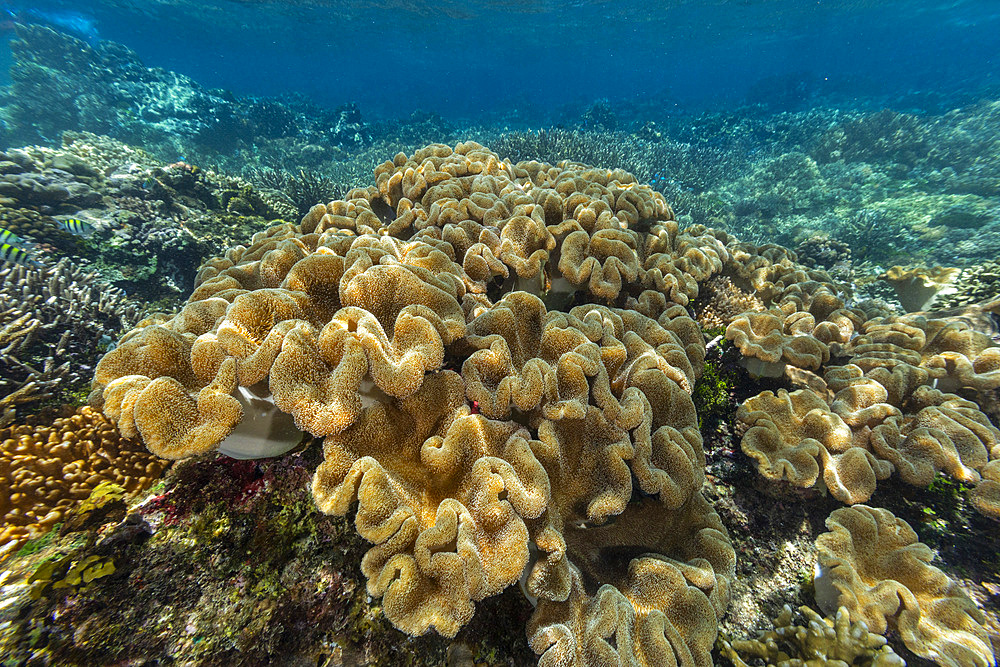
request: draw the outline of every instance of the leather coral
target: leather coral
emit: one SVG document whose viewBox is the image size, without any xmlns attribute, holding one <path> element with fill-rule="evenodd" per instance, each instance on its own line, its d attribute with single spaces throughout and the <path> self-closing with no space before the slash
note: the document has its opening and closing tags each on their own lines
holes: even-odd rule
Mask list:
<svg viewBox="0 0 1000 667">
<path fill-rule="evenodd" d="M 213 450 L 242 419 L 237 388 L 266 386 L 277 409 L 309 434 L 326 439 L 312 488 L 320 511 L 353 515 L 357 529 L 372 545 L 361 563 L 371 596 L 382 597 L 386 617 L 404 632 L 454 635 L 472 616 L 477 602 L 521 581 L 538 606 L 527 632 L 543 663 L 602 664 L 612 656 L 645 655 L 653 665 L 678 656 L 681 662 L 707 666 L 736 565 L 734 551 L 719 517 L 701 493 L 705 462 L 692 392 L 705 356 L 704 335 L 682 306 L 729 261 L 726 238 L 697 227 L 681 231 L 663 197 L 627 173 L 574 164 L 509 163 L 475 143 L 433 145 L 379 166 L 374 187 L 352 190 L 343 200 L 315 206 L 298 225 L 279 225 L 204 265 L 189 303 L 175 317 L 147 322 L 98 365 L 93 395 L 120 427 L 172 459 Z"/>
</svg>

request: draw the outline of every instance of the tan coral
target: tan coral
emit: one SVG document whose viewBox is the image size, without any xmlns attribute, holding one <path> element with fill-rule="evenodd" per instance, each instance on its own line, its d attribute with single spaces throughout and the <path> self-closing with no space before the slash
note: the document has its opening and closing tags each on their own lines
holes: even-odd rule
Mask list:
<svg viewBox="0 0 1000 667">
<path fill-rule="evenodd" d="M 945 267 L 912 267 L 894 266 L 879 277 L 889 283 L 894 289 L 901 304 L 908 312 L 926 310 L 936 297 L 955 293 L 954 283 L 961 272 L 961 269 Z"/>
<path fill-rule="evenodd" d="M 711 278 L 732 267 L 729 235 L 697 226 L 681 230 L 663 196 L 625 172 L 576 164 L 510 163 L 472 141 L 452 147 L 434 144 L 380 165 L 374 186 L 352 190 L 344 199 L 313 207 L 298 226 L 278 225 L 205 264 L 181 314 L 148 320 L 102 361 L 95 377 L 95 398 L 124 431 L 141 435 L 150 448 L 175 457 L 216 447 L 241 414 L 236 396 L 250 390 L 266 395 L 301 428 L 327 440 L 312 490 L 322 510 L 343 515 L 357 498 L 356 526 L 373 544 L 361 566 L 391 623 L 413 635 L 432 630 L 452 636 L 470 619 L 476 602 L 511 585 L 532 562 L 528 586 L 548 603 L 566 603 L 575 577 L 597 577 L 609 587 L 601 597 L 623 614 L 619 648 L 632 641 L 655 662 L 677 654 L 704 665 L 728 598 L 734 554 L 723 526 L 699 492 L 704 478 L 704 452 L 691 393 L 704 365 L 706 340 L 683 306 Z M 773 296 L 790 289 L 799 269 L 774 248 L 755 249 Z M 594 590 L 580 589 L 545 626 L 566 626 L 577 642 L 590 642 L 569 617 L 584 617 Z M 649 554 L 621 556 L 603 572 L 593 560 L 621 552 L 619 545 Z M 813 313 L 795 314 L 797 332 Z M 659 629 L 673 634 L 658 641 L 647 634 Z"/>
<path fill-rule="evenodd" d="M 930 484 L 937 472 L 942 470 L 958 480 L 975 483 L 979 481 L 978 470 L 987 464 L 990 450 L 1000 445 L 1000 432 L 979 409 L 976 404 L 954 395 L 941 392 L 925 385 L 914 391 L 911 401 L 915 414 L 910 418 L 897 417 L 874 429 L 871 444 L 878 455 L 892 462 L 905 482 L 923 486 Z"/>
<path fill-rule="evenodd" d="M 846 607 L 839 607 L 835 615 L 824 618 L 807 606 L 799 607 L 800 625 L 793 624 L 793 609 L 787 603 L 780 614 L 774 620 L 774 629 L 760 633 L 756 639 L 748 640 L 719 641 L 720 653 L 738 667 L 750 667 L 741 657 L 762 659 L 767 667 L 775 667 L 804 662 L 805 664 L 864 665 L 871 667 L 901 667 L 906 664 L 888 645 L 885 637 L 870 631 L 863 621 L 852 620 Z"/>
<path fill-rule="evenodd" d="M 236 361 L 231 358 L 219 365 L 216 376 L 203 385 L 191 362 L 192 335 L 177 333 L 156 324 L 140 329 L 99 362 L 95 374 L 93 397 L 126 437 L 142 437 L 150 451 L 164 458 L 178 459 L 210 451 L 230 433 L 242 417 L 242 408 L 232 394 L 236 387 Z"/>
<path fill-rule="evenodd" d="M 969 500 L 983 514 L 991 518 L 1000 520 L 1000 459 L 995 458 L 980 470 L 982 480 L 970 493 Z"/>
<path fill-rule="evenodd" d="M 865 447 L 856 445 L 851 430 L 837 414 L 831 411 L 825 401 L 810 390 L 800 390 L 790 393 L 780 389 L 778 393 L 764 392 L 744 402 L 737 412 L 738 420 L 749 427 L 742 439 L 742 450 L 758 462 L 758 471 L 769 479 L 784 480 L 803 488 L 813 487 L 822 471 L 824 483 L 833 496 L 846 503 L 864 502 L 874 493 L 877 479 L 887 479 L 893 469 L 890 463 L 879 460 Z"/>
<path fill-rule="evenodd" d="M 464 385 L 459 375 L 447 371 L 429 377 L 417 393 L 396 403 L 380 403 L 365 411 L 357 423 L 339 435 L 326 438 L 323 461 L 312 484 L 319 508 L 326 513 L 345 514 L 355 498 L 359 501 L 356 524 L 361 535 L 375 544 L 361 562 L 371 596 L 382 596 L 385 614 L 397 627 L 416 635 L 432 628 L 449 637 L 473 616 L 472 602 L 494 594 L 516 581 L 528 560 L 528 530 L 523 520 L 538 517 L 545 508 L 548 481 L 528 442 L 528 433 L 516 423 L 491 421 L 464 408 Z"/>
<path fill-rule="evenodd" d="M 721 271 L 730 257 L 729 252 L 721 241 L 703 227 L 695 226 L 681 231 L 676 221 L 670 220 L 654 226 L 647 237 L 642 251 L 644 272 L 642 280 L 644 286 L 661 292 L 670 300 L 683 306 L 698 295 L 698 283 L 708 280 Z"/>
<path fill-rule="evenodd" d="M 748 361 L 755 360 L 763 363 L 748 363 L 748 369 L 760 375 L 780 375 L 785 363 L 804 369 L 817 369 L 829 360 L 830 352 L 828 346 L 809 334 L 797 334 L 786 330 L 786 316 L 776 308 L 765 312 L 746 312 L 736 318 L 726 329 L 726 338 L 734 342 Z"/>
<path fill-rule="evenodd" d="M 512 408 L 525 412 L 537 407 L 543 395 L 549 364 L 540 358 L 547 313 L 544 305 L 538 297 L 524 292 L 515 292 L 505 296 L 493 307 L 470 322 L 467 341 L 477 349 L 463 362 L 462 375 L 466 382 L 468 398 L 477 404 L 481 413 L 493 419 L 507 419 Z"/>
<path fill-rule="evenodd" d="M 637 243 L 638 234 L 629 230 L 602 229 L 589 236 L 586 232 L 578 231 L 569 234 L 562 243 L 560 260 L 558 267 L 562 275 L 574 286 L 585 286 L 597 297 L 610 301 L 616 298 L 624 286 L 635 281 L 639 273 Z"/>
<path fill-rule="evenodd" d="M 824 609 L 846 608 L 854 619 L 865 621 L 871 631 L 882 634 L 891 627 L 898 631 L 908 649 L 945 667 L 992 666 L 995 662 L 983 615 L 972 600 L 943 572 L 930 564 L 934 553 L 919 541 L 910 526 L 887 510 L 859 505 L 834 511 L 826 521 L 828 531 L 817 538 L 821 571 L 816 580 L 817 600 Z"/>
<path fill-rule="evenodd" d="M 827 368 L 824 377 L 830 389 L 835 392 L 831 407 L 855 432 L 865 429 L 869 430 L 884 422 L 886 418 L 901 415 L 900 409 L 888 402 L 889 393 L 883 384 L 870 377 L 865 376 L 860 367 L 852 364 L 842 366 L 832 366 Z"/>
<path fill-rule="evenodd" d="M 545 587 L 549 582 L 537 564 L 528 579 L 528 591 L 541 597 L 527 627 L 532 649 L 541 654 L 540 665 L 689 665 L 705 667 L 712 665 L 711 650 L 717 630 L 716 625 L 728 603 L 729 587 L 735 568 L 735 556 L 721 522 L 698 492 L 685 506 L 671 511 L 651 498 L 631 506 L 614 524 L 567 530 L 564 547 L 572 564 L 565 584 L 560 583 L 558 597 Z M 651 516 L 657 525 L 669 526 L 673 529 L 651 533 L 643 527 Z"/>
</svg>

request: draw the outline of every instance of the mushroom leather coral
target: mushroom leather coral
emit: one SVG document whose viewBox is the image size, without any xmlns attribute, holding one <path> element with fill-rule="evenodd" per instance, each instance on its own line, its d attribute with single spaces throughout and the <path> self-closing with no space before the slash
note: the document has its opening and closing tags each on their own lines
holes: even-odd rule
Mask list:
<svg viewBox="0 0 1000 667">
<path fill-rule="evenodd" d="M 788 481 L 797 486 L 810 487 L 815 484 L 821 471 L 826 486 L 834 497 L 846 503 L 860 502 L 868 499 L 874 491 L 877 479 L 887 479 L 893 470 L 892 465 L 876 458 L 865 446 L 858 446 L 849 427 L 819 396 L 808 388 L 790 393 L 780 389 L 778 393 L 764 392 L 744 402 L 737 412 L 738 420 L 750 426 L 743 438 L 742 447 L 747 454 L 758 461 L 758 471 L 767 478 Z"/>
<path fill-rule="evenodd" d="M 320 511 L 344 515 L 357 498 L 356 524 L 361 536 L 376 544 L 361 562 L 371 596 L 382 596 L 385 615 L 397 627 L 412 634 L 422 634 L 430 628 L 450 637 L 473 616 L 473 602 L 497 593 L 517 581 L 528 560 L 528 530 L 524 521 L 541 515 L 549 495 L 548 480 L 528 441 L 529 432 L 513 422 L 502 422 L 471 414 L 465 402 L 465 386 L 457 372 L 446 371 L 430 376 L 417 393 L 393 403 L 379 403 L 365 410 L 358 422 L 324 442 L 324 461 L 317 471 L 312 486 Z"/>
<path fill-rule="evenodd" d="M 939 569 L 929 564 L 934 552 L 920 541 L 910 526 L 887 510 L 858 505 L 834 511 L 826 521 L 828 531 L 817 538 L 821 575 L 816 579 L 817 601 L 827 610 L 844 606 L 855 620 L 863 620 L 871 631 L 882 634 L 891 626 L 897 630 L 908 649 L 945 667 L 994 666 L 995 661 L 983 614 L 957 584 Z"/>
<path fill-rule="evenodd" d="M 627 173 L 572 164 L 509 163 L 474 142 L 454 147 L 432 145 L 376 168 L 376 186 L 350 191 L 344 200 L 313 207 L 298 226 L 278 225 L 203 265 L 188 305 L 170 320 L 149 320 L 99 363 L 92 395 L 121 426 L 169 457 L 187 456 L 213 449 L 240 418 L 229 402 L 236 387 L 266 379 L 276 407 L 292 415 L 298 427 L 324 439 L 324 460 L 314 476 L 313 492 L 320 510 L 341 515 L 356 509 L 355 525 L 372 546 L 361 562 L 371 596 L 381 596 L 386 617 L 404 632 L 454 635 L 473 616 L 475 603 L 522 580 L 539 605 L 527 632 L 543 664 L 711 664 L 711 647 L 727 603 L 736 558 L 723 524 L 700 492 L 706 463 L 691 394 L 705 358 L 704 336 L 682 306 L 697 295 L 700 283 L 731 267 L 727 235 L 700 227 L 680 229 L 663 197 Z"/>
<path fill-rule="evenodd" d="M 975 403 L 939 389 L 987 392 L 995 379 L 994 361 L 1000 347 L 964 322 L 909 315 L 898 317 L 872 319 L 861 323 L 856 337 L 844 344 L 830 344 L 837 357 L 849 356 L 847 365 L 825 367 L 824 379 L 833 396 L 829 401 L 809 389 L 794 392 L 795 400 L 778 400 L 768 391 L 746 401 L 736 416 L 750 428 L 743 437 L 742 448 L 758 462 L 758 470 L 769 479 L 785 479 L 801 487 L 813 487 L 820 471 L 833 496 L 846 503 L 864 502 L 872 496 L 876 482 L 895 472 L 907 483 L 927 487 L 940 471 L 966 483 L 978 483 L 994 449 L 1000 441 L 1000 432 Z M 987 479 L 975 495 L 975 506 L 992 516 L 993 481 Z M 809 414 L 814 421 L 827 412 L 830 424 L 818 440 L 803 427 Z M 743 317 L 760 315 L 746 312 Z"/>
</svg>

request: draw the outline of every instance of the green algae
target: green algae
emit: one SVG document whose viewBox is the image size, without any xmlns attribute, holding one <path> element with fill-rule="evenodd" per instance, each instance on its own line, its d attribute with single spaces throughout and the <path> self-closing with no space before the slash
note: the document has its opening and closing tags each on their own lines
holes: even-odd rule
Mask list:
<svg viewBox="0 0 1000 667">
<path fill-rule="evenodd" d="M 58 522 L 46 533 L 36 538 L 29 539 L 16 554 L 16 558 L 21 558 L 36 554 L 46 549 L 52 544 L 59 534 L 63 524 Z"/>
<path fill-rule="evenodd" d="M 707 429 L 715 429 L 719 424 L 731 422 L 735 411 L 734 398 L 738 377 L 735 371 L 726 368 L 722 359 L 728 349 L 732 348 L 731 342 L 723 338 L 718 341 L 715 352 L 703 362 L 701 377 L 697 381 L 691 395 L 697 411 L 699 428 L 704 434 Z M 722 326 L 704 331 L 707 338 L 712 339 L 724 335 L 725 330 Z"/>
</svg>

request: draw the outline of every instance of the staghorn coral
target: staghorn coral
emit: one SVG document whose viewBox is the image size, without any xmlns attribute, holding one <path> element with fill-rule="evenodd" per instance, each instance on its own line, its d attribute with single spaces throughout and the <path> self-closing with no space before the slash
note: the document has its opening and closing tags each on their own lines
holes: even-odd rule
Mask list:
<svg viewBox="0 0 1000 667">
<path fill-rule="evenodd" d="M 333 179 L 316 172 L 300 169 L 297 175 L 279 169 L 267 168 L 246 168 L 244 172 L 245 177 L 265 193 L 274 195 L 292 210 L 283 216 L 290 220 L 295 217 L 302 218 L 315 204 L 322 204 L 342 197 L 350 188 L 343 184 L 335 183 Z"/>
<path fill-rule="evenodd" d="M 752 659 L 761 659 L 769 667 L 780 665 L 840 665 L 864 667 L 880 667 L 901 666 L 906 664 L 887 644 L 884 636 L 870 631 L 864 621 L 852 620 L 849 610 L 841 606 L 833 616 L 823 617 L 807 606 L 798 607 L 800 619 L 793 619 L 793 609 L 787 603 L 774 621 L 774 629 L 763 632 L 754 640 L 719 640 L 720 653 L 738 667 L 749 667 L 742 656 Z M 794 624 L 792 620 L 799 620 L 799 624 Z"/>
<path fill-rule="evenodd" d="M 140 435 L 152 451 L 175 459 L 215 449 L 241 418 L 234 391 L 267 380 L 275 405 L 313 435 L 324 436 L 324 459 L 312 482 L 319 509 L 343 515 L 358 501 L 354 524 L 372 546 L 361 562 L 371 596 L 381 596 L 386 617 L 406 632 L 453 635 L 473 617 L 474 604 L 524 578 L 524 587 L 539 604 L 528 634 L 542 660 L 586 664 L 637 650 L 656 663 L 677 655 L 682 662 L 707 666 L 719 619 L 726 608 L 735 557 L 722 523 L 700 492 L 705 459 L 691 392 L 705 360 L 705 338 L 681 305 L 729 261 L 728 238 L 698 227 L 680 230 L 662 197 L 623 172 L 593 169 L 578 164 L 507 163 L 477 144 L 432 145 L 376 168 L 377 184 L 310 211 L 299 226 L 279 225 L 204 265 L 189 303 L 171 319 L 150 319 L 128 334 L 97 366 L 92 397 L 126 434 Z M 635 302 L 640 311 L 616 307 Z"/>
<path fill-rule="evenodd" d="M 941 296 L 935 300 L 935 305 L 942 308 L 951 308 L 986 301 L 996 301 L 1000 296 L 1000 263 L 996 260 L 988 260 L 964 269 L 953 282 L 954 292 Z"/>
<path fill-rule="evenodd" d="M 105 416 L 89 407 L 83 407 L 71 416 L 58 418 L 49 426 L 14 425 L 0 430 L 2 453 L 0 457 L 0 508 L 5 526 L 0 534 L 0 557 L 5 557 L 16 551 L 29 538 L 42 534 L 64 519 L 72 508 L 89 497 L 92 491 L 103 482 L 115 483 L 131 493 L 147 488 L 160 476 L 168 462 L 150 455 L 139 442 L 123 438 Z"/>
<path fill-rule="evenodd" d="M 834 511 L 826 521 L 828 531 L 817 538 L 820 574 L 816 580 L 817 601 L 823 609 L 846 608 L 853 618 L 865 622 L 870 630 L 881 634 L 891 627 L 899 632 L 905 645 L 913 652 L 946 667 L 993 666 L 995 662 L 983 615 L 972 600 L 943 572 L 930 564 L 934 553 L 921 542 L 908 524 L 887 510 L 859 505 Z"/>
</svg>

